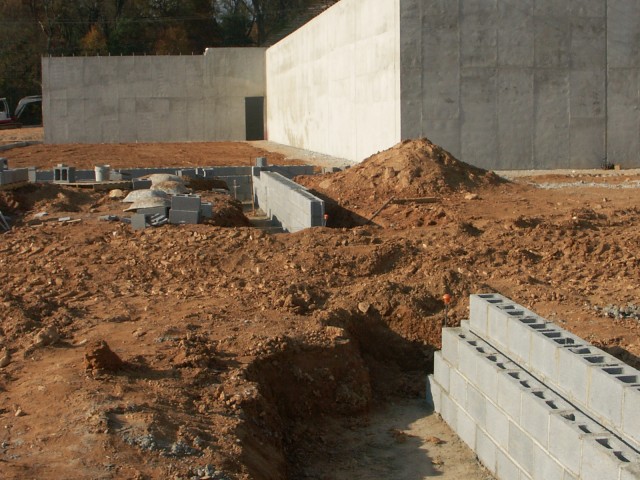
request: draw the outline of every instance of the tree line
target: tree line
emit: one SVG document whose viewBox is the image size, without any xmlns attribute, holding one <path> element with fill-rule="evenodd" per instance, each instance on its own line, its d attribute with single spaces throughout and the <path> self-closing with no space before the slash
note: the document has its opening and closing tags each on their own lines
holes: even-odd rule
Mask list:
<svg viewBox="0 0 640 480">
<path fill-rule="evenodd" d="M 0 97 L 7 97 L 13 108 L 20 97 L 41 93 L 41 56 L 104 55 L 157 55 L 202 54 L 207 47 L 264 45 L 270 36 L 286 27 L 291 21 L 307 11 L 310 5 L 319 3 L 330 4 L 338 0 L 73 0 L 0 0 Z"/>
</svg>

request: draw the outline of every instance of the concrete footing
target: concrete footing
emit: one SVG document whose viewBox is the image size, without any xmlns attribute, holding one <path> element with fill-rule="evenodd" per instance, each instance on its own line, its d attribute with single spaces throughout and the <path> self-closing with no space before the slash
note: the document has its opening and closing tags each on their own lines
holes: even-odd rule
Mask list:
<svg viewBox="0 0 640 480">
<path fill-rule="evenodd" d="M 483 464 L 501 480 L 521 479 L 552 480 L 583 479 L 640 479 L 640 467 L 638 415 L 639 372 L 541 317 L 500 295 L 471 295 L 471 317 L 459 327 L 443 329 L 442 350 L 434 355 L 434 374 L 428 378 L 430 401 L 443 418 L 476 453 Z"/>
</svg>

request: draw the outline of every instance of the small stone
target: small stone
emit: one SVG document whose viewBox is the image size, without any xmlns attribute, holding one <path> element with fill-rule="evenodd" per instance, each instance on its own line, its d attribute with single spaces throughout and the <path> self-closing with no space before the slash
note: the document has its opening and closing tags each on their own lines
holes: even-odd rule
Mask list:
<svg viewBox="0 0 640 480">
<path fill-rule="evenodd" d="M 51 345 L 55 343 L 60 339 L 60 335 L 55 327 L 51 326 L 43 329 L 38 332 L 35 336 L 34 341 L 31 348 L 37 348 L 46 346 Z"/>
<path fill-rule="evenodd" d="M 0 355 L 0 368 L 4 368 L 10 364 L 11 360 L 11 358 L 8 350 L 4 349 Z"/>
<path fill-rule="evenodd" d="M 365 302 L 359 302 L 357 308 L 358 306 L 358 309 L 361 313 L 366 314 L 368 313 L 371 307 L 371 306 L 369 303 Z"/>
<path fill-rule="evenodd" d="M 124 198 L 124 192 L 120 189 L 112 189 L 114 190 L 110 190 L 108 195 L 110 199 L 111 198 L 116 198 L 114 199 Z"/>
<path fill-rule="evenodd" d="M 467 193 L 464 197 L 465 200 L 475 200 L 479 198 L 479 195 L 475 193 Z"/>
<path fill-rule="evenodd" d="M 17 408 L 14 415 L 16 416 L 14 417 L 21 417 L 26 415 L 26 414 L 21 408 Z"/>
</svg>

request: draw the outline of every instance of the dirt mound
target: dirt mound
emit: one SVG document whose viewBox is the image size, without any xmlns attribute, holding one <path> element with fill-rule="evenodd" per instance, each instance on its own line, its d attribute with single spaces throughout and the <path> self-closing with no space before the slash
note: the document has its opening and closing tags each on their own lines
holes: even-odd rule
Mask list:
<svg viewBox="0 0 640 480">
<path fill-rule="evenodd" d="M 380 217 L 382 226 L 395 225 L 407 226 L 412 225 L 435 224 L 443 215 L 438 211 L 428 211 L 430 207 L 423 207 L 415 214 L 414 207 L 427 197 L 438 199 L 458 194 L 466 195 L 484 188 L 501 185 L 507 182 L 494 173 L 459 161 L 443 148 L 425 138 L 404 141 L 389 149 L 372 156 L 356 166 L 341 172 L 311 177 L 299 177 L 295 179 L 325 200 L 327 213 L 330 219 L 327 226 L 346 227 L 365 224 L 375 214 L 385 211 Z M 418 200 L 404 203 L 407 199 Z M 396 201 L 404 204 L 394 205 Z"/>
<path fill-rule="evenodd" d="M 370 157 L 360 164 L 345 171 L 316 178 L 314 183 L 305 182 L 343 202 L 360 202 L 366 199 L 407 198 L 447 194 L 455 192 L 469 192 L 484 186 L 501 184 L 505 182 L 493 173 L 470 165 L 458 160 L 441 147 L 424 138 L 417 140 L 405 141 L 387 150 Z"/>
</svg>

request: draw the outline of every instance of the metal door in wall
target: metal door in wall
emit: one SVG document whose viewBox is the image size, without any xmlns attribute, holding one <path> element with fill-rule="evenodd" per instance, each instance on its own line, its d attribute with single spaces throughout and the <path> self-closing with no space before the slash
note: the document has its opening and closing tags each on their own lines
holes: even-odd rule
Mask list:
<svg viewBox="0 0 640 480">
<path fill-rule="evenodd" d="M 246 140 L 250 141 L 255 140 L 264 140 L 264 97 L 245 97 L 245 110 L 246 132 Z"/>
</svg>

